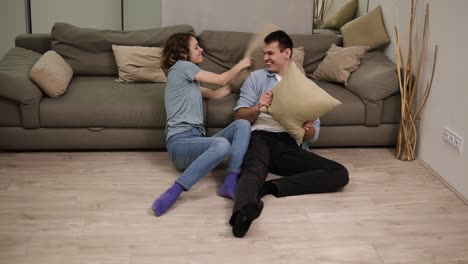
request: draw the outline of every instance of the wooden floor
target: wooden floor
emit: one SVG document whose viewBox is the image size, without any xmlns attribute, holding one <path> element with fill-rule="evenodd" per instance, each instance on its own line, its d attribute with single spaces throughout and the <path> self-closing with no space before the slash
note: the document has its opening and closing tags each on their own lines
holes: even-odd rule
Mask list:
<svg viewBox="0 0 468 264">
<path fill-rule="evenodd" d="M 165 152 L 92 152 L 0 153 L 0 264 L 41 263 L 130 263 L 134 264 L 159 263 L 288 263 L 294 264 L 307 263 L 360 263 L 442 264 L 468 263 L 468 207 L 417 161 L 411 162 L 398 161 L 393 156 L 393 149 L 323 149 L 315 152 L 344 164 L 350 171 L 350 184 L 340 193 L 310 195 L 282 198 L 266 197 L 264 211 L 243 239 L 233 237 L 228 222 L 232 207 L 232 201 L 216 196 L 216 190 L 221 185 L 224 175 L 222 166 L 203 179 L 189 192 L 185 193 L 163 217 L 154 217 L 150 204 L 178 177 Z"/>
</svg>

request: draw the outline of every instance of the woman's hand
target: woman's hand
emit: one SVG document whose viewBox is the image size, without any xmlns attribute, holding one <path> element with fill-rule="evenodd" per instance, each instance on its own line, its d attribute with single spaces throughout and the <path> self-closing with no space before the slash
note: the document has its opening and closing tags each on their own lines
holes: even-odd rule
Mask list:
<svg viewBox="0 0 468 264">
<path fill-rule="evenodd" d="M 254 63 L 252 57 L 246 57 L 244 58 L 238 63 L 241 67 L 243 69 L 250 68 L 248 67 L 253 66 Z"/>
</svg>

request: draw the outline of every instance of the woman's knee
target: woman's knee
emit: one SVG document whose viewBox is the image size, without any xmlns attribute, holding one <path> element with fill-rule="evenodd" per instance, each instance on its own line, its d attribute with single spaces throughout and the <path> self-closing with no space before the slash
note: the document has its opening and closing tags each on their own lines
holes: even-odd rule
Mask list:
<svg viewBox="0 0 468 264">
<path fill-rule="evenodd" d="M 251 126 L 251 125 L 249 121 L 245 119 L 238 119 L 234 121 L 234 123 L 237 127 L 239 129 L 243 131 L 248 131 L 250 134 Z"/>
<path fill-rule="evenodd" d="M 213 137 L 213 141 L 211 144 L 210 148 L 212 148 L 217 149 L 215 150 L 221 154 L 219 155 L 228 155 L 231 146 L 230 142 L 226 139 L 221 137 L 215 137 L 214 139 Z"/>
</svg>

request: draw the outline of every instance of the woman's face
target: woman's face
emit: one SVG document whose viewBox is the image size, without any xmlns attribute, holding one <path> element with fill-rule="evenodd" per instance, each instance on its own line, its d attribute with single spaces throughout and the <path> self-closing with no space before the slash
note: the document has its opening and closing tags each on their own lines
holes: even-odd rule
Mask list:
<svg viewBox="0 0 468 264">
<path fill-rule="evenodd" d="M 200 63 L 203 61 L 203 56 L 202 54 L 203 50 L 199 45 L 197 40 L 193 37 L 192 36 L 189 40 L 190 57 L 190 61 L 195 64 L 199 64 Z"/>
</svg>

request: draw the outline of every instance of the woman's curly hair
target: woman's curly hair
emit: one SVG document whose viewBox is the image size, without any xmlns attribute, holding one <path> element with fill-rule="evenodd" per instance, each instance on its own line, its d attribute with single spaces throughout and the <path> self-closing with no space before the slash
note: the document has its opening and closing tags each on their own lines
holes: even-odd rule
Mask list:
<svg viewBox="0 0 468 264">
<path fill-rule="evenodd" d="M 190 61 L 190 56 L 189 41 L 191 37 L 197 38 L 193 33 L 176 33 L 170 37 L 166 42 L 163 49 L 162 53 L 162 57 L 161 64 L 162 67 L 167 74 L 168 69 L 171 67 L 179 60 L 185 60 Z"/>
</svg>

